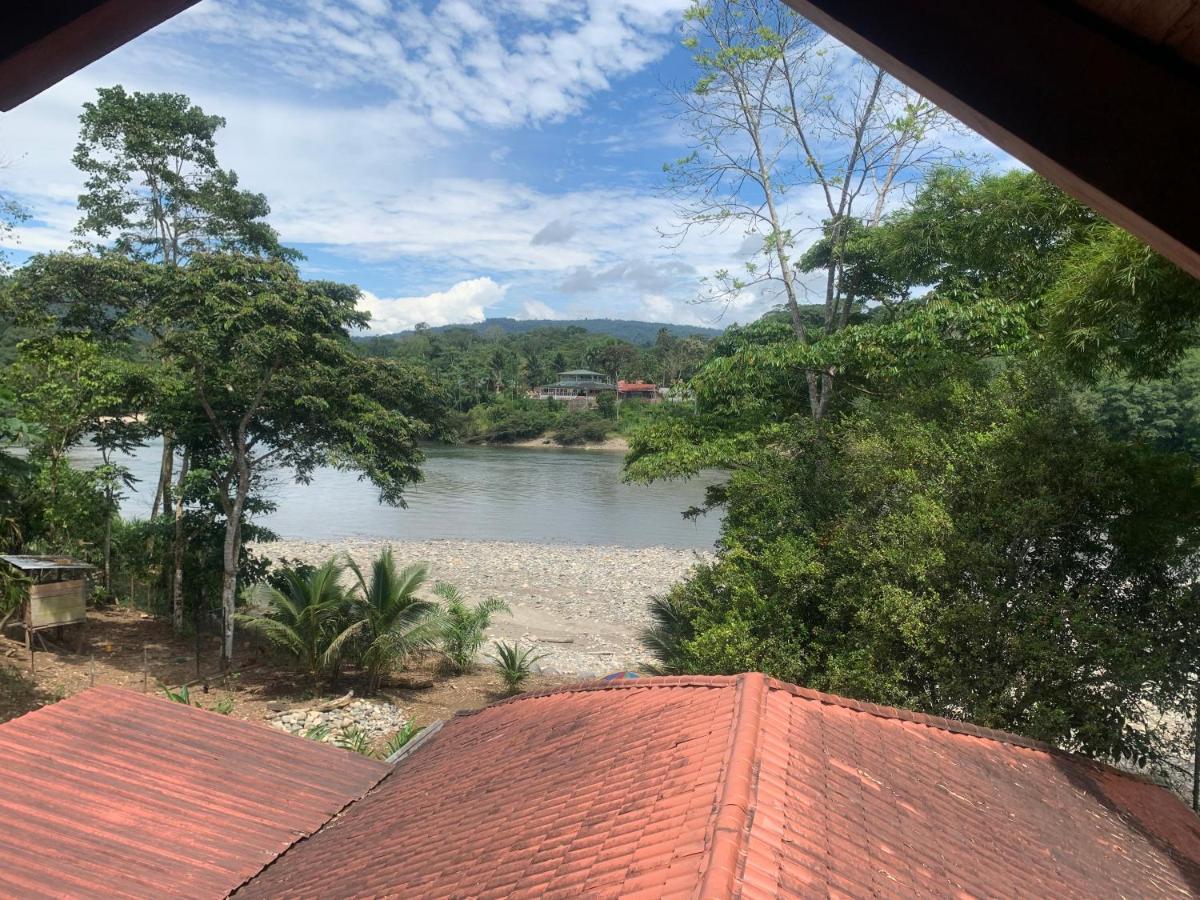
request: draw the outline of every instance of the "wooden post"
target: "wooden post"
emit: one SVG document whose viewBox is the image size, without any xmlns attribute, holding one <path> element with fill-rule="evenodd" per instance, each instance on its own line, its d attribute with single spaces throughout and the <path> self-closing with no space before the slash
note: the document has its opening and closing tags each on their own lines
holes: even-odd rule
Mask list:
<svg viewBox="0 0 1200 900">
<path fill-rule="evenodd" d="M 90 686 L 94 687 L 96 682 L 96 672 L 94 655 L 91 655 L 89 663 Z"/>
<path fill-rule="evenodd" d="M 143 647 L 143 693 L 148 693 L 148 651 L 145 645 Z"/>
</svg>

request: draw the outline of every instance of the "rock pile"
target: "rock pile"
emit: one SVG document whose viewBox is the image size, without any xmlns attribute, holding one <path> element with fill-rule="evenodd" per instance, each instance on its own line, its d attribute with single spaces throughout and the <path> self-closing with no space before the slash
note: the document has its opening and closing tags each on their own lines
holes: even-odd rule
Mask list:
<svg viewBox="0 0 1200 900">
<path fill-rule="evenodd" d="M 281 713 L 271 722 L 275 727 L 293 734 L 304 735 L 318 729 L 326 731 L 321 740 L 331 742 L 346 730 L 357 728 L 372 742 L 397 732 L 405 725 L 407 718 L 402 709 L 390 703 L 356 699 L 344 706 L 324 711 L 315 707 L 296 709 Z"/>
</svg>

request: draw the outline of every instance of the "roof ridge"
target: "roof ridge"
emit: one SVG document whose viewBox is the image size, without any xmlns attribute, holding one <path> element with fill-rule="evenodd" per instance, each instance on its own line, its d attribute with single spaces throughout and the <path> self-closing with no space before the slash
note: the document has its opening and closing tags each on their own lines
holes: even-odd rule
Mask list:
<svg viewBox="0 0 1200 900">
<path fill-rule="evenodd" d="M 743 675 L 757 675 L 763 679 L 764 691 L 779 690 L 800 698 L 881 718 L 913 723 L 947 732 L 1051 754 L 1152 784 L 1158 784 L 1153 778 L 1141 773 L 1124 769 L 1094 758 L 1069 751 L 1023 735 L 976 725 L 968 721 L 946 718 L 902 708 L 880 705 L 796 685 L 759 673 L 744 673 L 739 675 L 695 676 L 656 676 L 607 682 L 600 680 L 586 681 L 520 694 L 479 709 L 458 711 L 454 717 L 475 715 L 498 706 L 565 693 L 611 690 L 626 690 L 677 687 L 720 688 L 736 687 Z"/>
<path fill-rule="evenodd" d="M 740 859 L 754 798 L 763 713 L 767 691 L 765 675 L 755 672 L 735 676 L 734 710 L 724 768 L 725 773 L 720 796 L 715 806 L 707 855 L 697 895 L 701 897 L 732 897 L 736 886 Z"/>
<path fill-rule="evenodd" d="M 492 709 L 520 702 L 561 694 L 593 691 L 646 689 L 662 687 L 705 687 L 722 688 L 735 687 L 741 675 L 722 675 L 718 676 L 655 676 L 606 682 L 601 679 L 583 680 L 574 683 L 522 693 L 490 704 L 481 708 L 455 711 L 453 718 L 477 715 Z"/>
<path fill-rule="evenodd" d="M 954 733 L 1046 752 L 1074 755 L 1041 741 L 1013 733 L 981 726 L 965 721 L 936 716 L 902 708 L 881 705 L 823 692 L 767 677 L 767 690 L 780 690 L 801 698 L 872 715 L 880 718 L 904 721 Z"/>
</svg>

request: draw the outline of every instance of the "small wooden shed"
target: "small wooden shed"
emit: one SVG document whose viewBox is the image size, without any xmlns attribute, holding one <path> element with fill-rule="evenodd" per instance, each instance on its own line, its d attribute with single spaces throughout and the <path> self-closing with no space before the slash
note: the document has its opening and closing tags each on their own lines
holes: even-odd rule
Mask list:
<svg viewBox="0 0 1200 900">
<path fill-rule="evenodd" d="M 27 649 L 32 649 L 33 635 L 40 630 L 80 624 L 80 643 L 86 623 L 86 608 L 88 593 L 88 575 L 94 567 L 79 560 L 63 556 L 0 555 L 0 562 L 18 572 L 27 583 L 20 611 Z"/>
</svg>

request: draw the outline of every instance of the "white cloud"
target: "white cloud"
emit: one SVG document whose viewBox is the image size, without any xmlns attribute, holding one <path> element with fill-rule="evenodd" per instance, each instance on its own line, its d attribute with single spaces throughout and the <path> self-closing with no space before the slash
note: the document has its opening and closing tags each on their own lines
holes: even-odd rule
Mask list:
<svg viewBox="0 0 1200 900">
<path fill-rule="evenodd" d="M 522 306 L 522 313 L 521 318 L 530 319 L 556 319 L 565 318 L 564 314 L 554 309 L 547 304 L 534 300 L 524 302 Z"/>
<path fill-rule="evenodd" d="M 591 0 L 553 4 L 543 2 L 469 3 L 459 0 L 444 0 L 426 9 L 415 3 L 356 2 L 354 6 L 333 3 L 208 0 L 168 23 L 164 33 L 196 41 L 251 47 L 257 63 L 309 88 L 328 91 L 367 84 L 384 90 L 416 112 L 454 122 L 509 126 L 555 120 L 580 111 L 595 92 L 609 88 L 612 79 L 640 70 L 670 50 L 669 36 L 688 0 Z"/>
<path fill-rule="evenodd" d="M 444 291 L 413 297 L 382 298 L 365 291 L 358 306 L 371 314 L 370 331 L 377 334 L 391 333 L 409 329 L 419 323 L 435 326 L 458 323 L 483 321 L 487 316 L 487 310 L 503 299 L 506 289 L 488 276 L 458 282 Z"/>
</svg>

